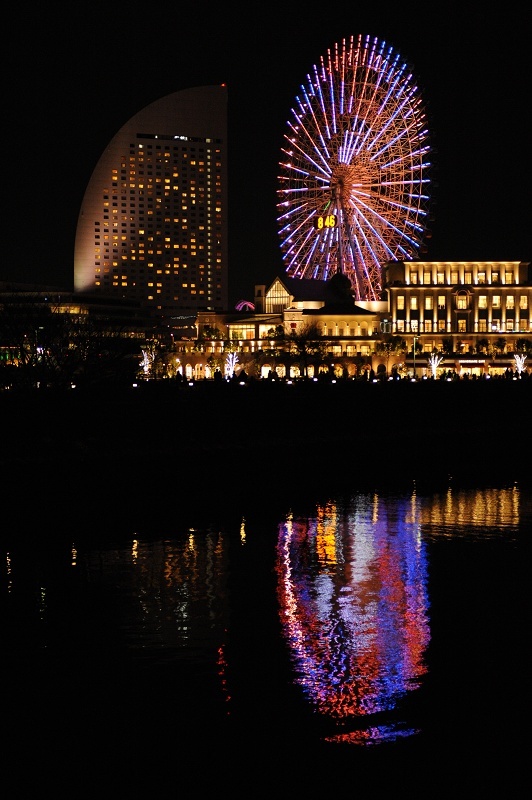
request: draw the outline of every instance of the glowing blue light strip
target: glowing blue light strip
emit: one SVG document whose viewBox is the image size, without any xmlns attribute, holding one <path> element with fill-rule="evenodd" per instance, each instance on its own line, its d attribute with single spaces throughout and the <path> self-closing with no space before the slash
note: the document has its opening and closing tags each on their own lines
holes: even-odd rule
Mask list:
<svg viewBox="0 0 532 800">
<path fill-rule="evenodd" d="M 316 85 L 317 97 L 319 104 L 323 117 L 323 121 L 326 132 L 327 139 L 331 139 L 331 134 L 327 112 L 323 95 L 321 88 L 321 82 Z M 324 83 L 326 83 L 326 75 L 324 75 Z"/>
<path fill-rule="evenodd" d="M 314 106 L 307 94 L 306 95 L 308 102 L 308 112 L 310 115 L 316 131 L 317 131 L 318 137 L 323 149 L 323 152 L 319 151 L 327 170 L 331 155 L 322 133 L 322 130 L 315 115 Z"/>
<path fill-rule="evenodd" d="M 328 163 L 319 149 L 314 144 L 311 134 L 301 122 L 301 127 L 311 144 L 313 149 L 322 161 L 322 165 L 318 164 L 301 146 L 285 137 L 291 144 L 295 152 L 299 154 L 303 159 L 306 162 L 314 166 L 317 171 L 328 178 L 330 174 L 330 168 Z"/>
<path fill-rule="evenodd" d="M 367 149 L 368 151 L 372 150 L 392 125 L 398 117 L 402 115 L 405 120 L 409 118 L 414 112 L 414 108 L 409 108 L 406 113 L 401 115 L 406 105 L 407 107 L 411 96 L 407 96 L 388 119 L 386 123 L 380 129 L 376 136 L 368 145 Z M 372 157 L 375 158 L 391 146 L 391 144 L 398 140 L 398 137 L 394 137 L 390 142 L 385 143 L 384 147 Z M 404 136 L 411 129 L 405 128 L 401 131 L 400 136 Z"/>
</svg>

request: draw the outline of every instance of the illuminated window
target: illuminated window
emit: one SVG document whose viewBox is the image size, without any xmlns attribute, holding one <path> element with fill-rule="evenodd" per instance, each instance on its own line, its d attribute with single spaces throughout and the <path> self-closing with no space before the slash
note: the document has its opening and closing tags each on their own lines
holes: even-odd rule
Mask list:
<svg viewBox="0 0 532 800">
<path fill-rule="evenodd" d="M 430 320 L 425 320 L 424 323 L 424 329 L 426 333 L 431 333 L 432 331 L 432 321 Z"/>
<path fill-rule="evenodd" d="M 506 300 L 506 308 L 509 310 L 513 310 L 515 306 L 515 300 L 513 295 L 507 295 Z"/>
<path fill-rule="evenodd" d="M 439 285 L 443 285 L 445 282 L 445 276 L 444 272 L 437 272 L 437 284 Z"/>
<path fill-rule="evenodd" d="M 405 309 L 405 298 L 402 294 L 397 297 L 397 310 L 402 311 Z"/>
<path fill-rule="evenodd" d="M 484 318 L 484 320 L 479 320 L 479 328 L 478 328 L 480 333 L 486 333 L 487 331 L 487 322 Z"/>
<path fill-rule="evenodd" d="M 266 296 L 265 309 L 266 313 L 280 313 L 290 305 L 290 296 L 286 290 L 279 281 L 276 281 Z"/>
<path fill-rule="evenodd" d="M 438 309 L 442 310 L 446 308 L 445 296 L 440 295 L 437 299 Z"/>
<path fill-rule="evenodd" d="M 505 283 L 508 284 L 512 284 L 513 282 L 513 273 L 511 272 L 505 272 Z"/>
<path fill-rule="evenodd" d="M 431 283 L 431 274 L 429 271 L 425 271 L 423 274 L 423 283 L 427 285 Z"/>
<path fill-rule="evenodd" d="M 522 310 L 526 310 L 528 307 L 528 298 L 525 294 L 520 296 L 519 304 L 519 308 Z"/>
<path fill-rule="evenodd" d="M 456 299 L 457 307 L 458 310 L 466 310 L 467 308 L 467 297 L 464 295 L 458 295 Z"/>
<path fill-rule="evenodd" d="M 451 284 L 458 284 L 459 278 L 458 270 L 452 270 L 451 273 Z"/>
<path fill-rule="evenodd" d="M 438 320 L 438 332 L 445 332 L 445 321 L 443 320 Z"/>
<path fill-rule="evenodd" d="M 485 271 L 479 271 L 477 277 L 477 283 L 480 284 L 485 284 L 486 282 L 486 275 Z"/>
<path fill-rule="evenodd" d="M 500 274 L 499 271 L 492 271 L 492 283 L 499 283 L 500 278 Z"/>
<path fill-rule="evenodd" d="M 410 278 L 411 284 L 415 285 L 418 284 L 418 275 L 417 271 L 410 273 Z"/>
<path fill-rule="evenodd" d="M 478 308 L 481 309 L 487 309 L 487 296 L 481 295 L 478 298 Z"/>
<path fill-rule="evenodd" d="M 464 284 L 468 285 L 472 284 L 472 273 L 471 271 L 467 271 L 465 272 L 464 273 Z"/>
<path fill-rule="evenodd" d="M 492 298 L 492 308 L 497 309 L 501 308 L 501 297 L 498 295 L 494 295 Z"/>
<path fill-rule="evenodd" d="M 458 332 L 463 333 L 467 332 L 466 331 L 466 320 L 462 319 L 458 319 Z"/>
<path fill-rule="evenodd" d="M 416 296 L 411 296 L 410 299 L 410 309 L 413 310 L 418 310 L 418 297 Z"/>
<path fill-rule="evenodd" d="M 433 309 L 433 297 L 431 296 L 425 296 L 424 302 L 425 310 L 430 311 Z"/>
</svg>

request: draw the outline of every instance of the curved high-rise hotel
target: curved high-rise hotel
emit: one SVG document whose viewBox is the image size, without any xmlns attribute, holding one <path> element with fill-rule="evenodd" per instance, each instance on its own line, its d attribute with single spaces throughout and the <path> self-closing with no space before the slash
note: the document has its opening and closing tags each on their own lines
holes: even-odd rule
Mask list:
<svg viewBox="0 0 532 800">
<path fill-rule="evenodd" d="M 134 301 L 158 315 L 170 315 L 177 311 L 192 315 L 199 310 L 225 310 L 228 302 L 227 131 L 227 90 L 224 84 L 182 90 L 150 104 L 130 119 L 112 139 L 96 165 L 84 195 L 76 231 L 74 261 L 74 292 L 93 293 L 112 298 Z"/>
</svg>

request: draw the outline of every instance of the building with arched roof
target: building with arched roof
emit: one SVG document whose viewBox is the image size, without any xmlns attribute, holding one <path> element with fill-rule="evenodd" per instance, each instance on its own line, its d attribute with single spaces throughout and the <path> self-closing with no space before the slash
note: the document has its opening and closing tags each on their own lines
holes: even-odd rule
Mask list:
<svg viewBox="0 0 532 800">
<path fill-rule="evenodd" d="M 150 104 L 127 121 L 109 143 L 94 169 L 83 198 L 76 230 L 74 260 L 74 288 L 76 292 L 91 292 L 112 298 L 136 301 L 155 316 L 170 316 L 177 311 L 193 315 L 199 310 L 226 310 L 228 303 L 227 119 L 227 91 L 224 84 L 182 90 Z"/>
</svg>

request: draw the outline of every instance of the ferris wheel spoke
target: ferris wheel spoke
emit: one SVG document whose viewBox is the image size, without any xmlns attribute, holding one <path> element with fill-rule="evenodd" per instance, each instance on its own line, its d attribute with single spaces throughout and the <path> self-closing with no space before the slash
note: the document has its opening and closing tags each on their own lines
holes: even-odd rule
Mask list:
<svg viewBox="0 0 532 800">
<path fill-rule="evenodd" d="M 378 243 L 383 251 L 390 260 L 395 256 L 388 243 L 389 235 L 391 230 L 395 236 L 396 245 L 399 251 L 405 253 L 403 242 L 408 241 L 412 244 L 413 243 L 401 228 L 394 224 L 389 218 L 377 213 L 374 209 L 364 204 L 363 207 L 369 214 L 364 215 L 360 205 L 355 208 L 356 213 L 355 222 L 369 249 L 374 250 L 370 245 L 370 238 L 369 233 L 371 233 L 373 241 Z"/>
<path fill-rule="evenodd" d="M 318 174 L 328 177 L 329 173 L 329 167 L 328 162 L 323 153 L 315 144 L 309 135 L 308 142 L 312 148 L 311 152 L 305 150 L 298 142 L 293 139 L 289 139 L 285 137 L 294 150 L 283 150 L 289 157 L 293 157 L 295 154 L 299 154 L 299 157 L 303 159 L 303 164 L 307 169 L 303 170 L 302 167 L 298 169 L 294 168 L 296 172 L 300 172 L 307 175 L 307 170 L 313 167 L 317 170 Z M 313 158 L 316 153 L 321 161 L 321 165 Z"/>
</svg>

